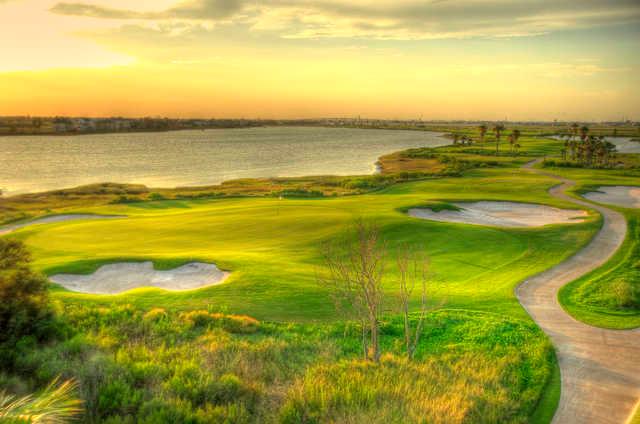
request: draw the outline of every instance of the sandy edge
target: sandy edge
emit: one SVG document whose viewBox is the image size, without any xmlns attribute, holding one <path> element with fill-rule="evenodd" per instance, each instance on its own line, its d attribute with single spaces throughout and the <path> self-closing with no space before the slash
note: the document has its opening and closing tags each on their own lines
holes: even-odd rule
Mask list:
<svg viewBox="0 0 640 424">
<path fill-rule="evenodd" d="M 126 218 L 126 215 L 111 215 L 89 214 L 62 214 L 58 215 L 51 215 L 33 219 L 33 220 L 0 226 L 0 235 L 5 235 L 20 229 L 34 225 L 38 225 L 79 220 L 113 219 Z"/>
<path fill-rule="evenodd" d="M 407 211 L 408 215 L 417 218 L 442 222 L 447 222 L 491 226 L 516 228 L 521 227 L 537 227 L 555 224 L 567 224 L 582 223 L 589 213 L 585 210 L 563 209 L 546 205 L 532 203 L 501 201 L 477 201 L 475 202 L 455 202 L 451 204 L 461 209 L 457 210 L 443 210 L 436 212 L 428 208 L 412 208 Z"/>
<path fill-rule="evenodd" d="M 53 275 L 49 277 L 51 281 L 71 291 L 89 294 L 104 294 L 108 295 L 117 294 L 140 288 L 157 288 L 172 291 L 188 291 L 220 284 L 226 280 L 231 273 L 219 269 L 215 264 L 199 262 L 190 262 L 169 270 L 156 270 L 152 261 L 142 262 L 119 262 L 103 265 L 91 274 L 72 274 L 62 273 Z"/>
<path fill-rule="evenodd" d="M 636 186 L 599 186 L 596 190 L 582 194 L 582 197 L 590 201 L 599 203 L 606 204 L 628 208 L 640 208 L 640 187 Z"/>
</svg>

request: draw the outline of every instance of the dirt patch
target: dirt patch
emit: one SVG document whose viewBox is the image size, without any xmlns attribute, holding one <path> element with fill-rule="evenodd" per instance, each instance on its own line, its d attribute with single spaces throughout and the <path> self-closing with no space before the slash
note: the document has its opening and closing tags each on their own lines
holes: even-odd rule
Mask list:
<svg viewBox="0 0 640 424">
<path fill-rule="evenodd" d="M 443 210 L 436 212 L 427 208 L 417 208 L 409 209 L 408 214 L 413 217 L 443 222 L 450 222 L 503 227 L 535 227 L 553 224 L 581 223 L 588 214 L 583 210 L 568 210 L 542 205 L 524 203 L 508 202 L 481 201 L 479 202 L 467 202 L 451 203 L 460 210 Z"/>
<path fill-rule="evenodd" d="M 123 218 L 126 216 L 120 215 L 108 215 L 86 214 L 67 214 L 65 215 L 55 215 L 39 218 L 25 222 L 16 223 L 3 226 L 0 226 L 0 235 L 7 234 L 16 230 L 33 225 L 53 223 L 75 220 L 109 219 Z"/>
<path fill-rule="evenodd" d="M 595 202 L 620 206 L 628 208 L 640 208 L 640 187 L 626 186 L 604 186 L 599 188 L 594 192 L 590 192 L 582 195 L 587 199 Z"/>
<path fill-rule="evenodd" d="M 104 265 L 92 274 L 87 275 L 67 274 L 57 274 L 50 277 L 51 281 L 60 285 L 71 291 L 94 294 L 115 294 L 142 287 L 154 287 L 172 291 L 189 290 L 222 283 L 230 273 L 222 271 L 213 264 L 194 262 L 169 270 L 155 270 L 151 261 L 145 262 L 127 262 Z"/>
</svg>

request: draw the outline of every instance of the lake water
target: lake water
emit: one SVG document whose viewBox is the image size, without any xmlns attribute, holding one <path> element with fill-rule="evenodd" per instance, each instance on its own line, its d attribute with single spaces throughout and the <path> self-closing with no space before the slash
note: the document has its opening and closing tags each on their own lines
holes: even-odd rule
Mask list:
<svg viewBox="0 0 640 424">
<path fill-rule="evenodd" d="M 375 171 L 374 163 L 381 155 L 408 148 L 428 146 L 434 147 L 451 143 L 438 133 L 428 132 L 307 127 L 263 127 L 243 129 L 192 130 L 157 133 L 131 133 L 67 136 L 0 136 L 0 188 L 7 195 L 72 187 L 85 184 L 103 182 L 138 183 L 153 187 L 167 187 L 209 185 L 232 179 L 252 177 L 323 175 L 346 175 L 369 174 Z"/>
</svg>

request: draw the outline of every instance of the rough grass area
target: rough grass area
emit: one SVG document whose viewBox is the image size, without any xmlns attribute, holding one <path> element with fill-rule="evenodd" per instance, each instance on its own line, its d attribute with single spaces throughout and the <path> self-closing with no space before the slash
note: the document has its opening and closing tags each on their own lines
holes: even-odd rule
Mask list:
<svg viewBox="0 0 640 424">
<path fill-rule="evenodd" d="M 360 361 L 359 329 L 348 324 L 319 325 L 311 324 L 300 325 L 259 322 L 250 317 L 229 315 L 202 310 L 178 313 L 156 308 L 145 311 L 127 305 L 111 308 L 65 305 L 60 312 L 68 328 L 69 339 L 37 349 L 26 340 L 21 344 L 16 367 L 24 383 L 5 375 L 0 379 L 0 385 L 18 391 L 42 384 L 59 375 L 78 379 L 87 411 L 83 422 L 112 423 L 141 422 L 145 423 L 276 422 L 290 423 L 353 422 L 392 423 L 464 423 L 485 422 L 526 423 L 535 412 L 555 366 L 553 351 L 545 336 L 533 323 L 484 313 L 444 310 L 430 313 L 416 360 L 406 361 L 402 350 L 401 321 L 390 318 L 382 326 L 382 344 L 385 355 L 379 365 Z"/>
<path fill-rule="evenodd" d="M 626 215 L 628 220 L 628 234 L 624 244 L 612 259 L 599 269 L 563 287 L 559 294 L 561 302 L 566 310 L 572 315 L 583 322 L 603 327 L 620 329 L 640 327 L 640 213 L 629 211 Z"/>
</svg>

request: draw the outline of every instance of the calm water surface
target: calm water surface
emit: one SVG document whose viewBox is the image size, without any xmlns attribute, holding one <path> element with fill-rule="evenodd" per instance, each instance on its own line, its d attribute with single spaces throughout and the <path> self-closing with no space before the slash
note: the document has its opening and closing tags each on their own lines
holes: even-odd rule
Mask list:
<svg viewBox="0 0 640 424">
<path fill-rule="evenodd" d="M 6 195 L 71 187 L 98 182 L 139 183 L 152 187 L 172 187 L 216 184 L 226 180 L 250 177 L 371 174 L 378 156 L 406 148 L 427 146 L 434 147 L 450 143 L 441 134 L 431 132 L 299 127 L 263 127 L 265 128 L 198 130 L 152 133 L 107 134 L 74 136 L 12 136 L 0 137 L 0 187 Z"/>
</svg>

